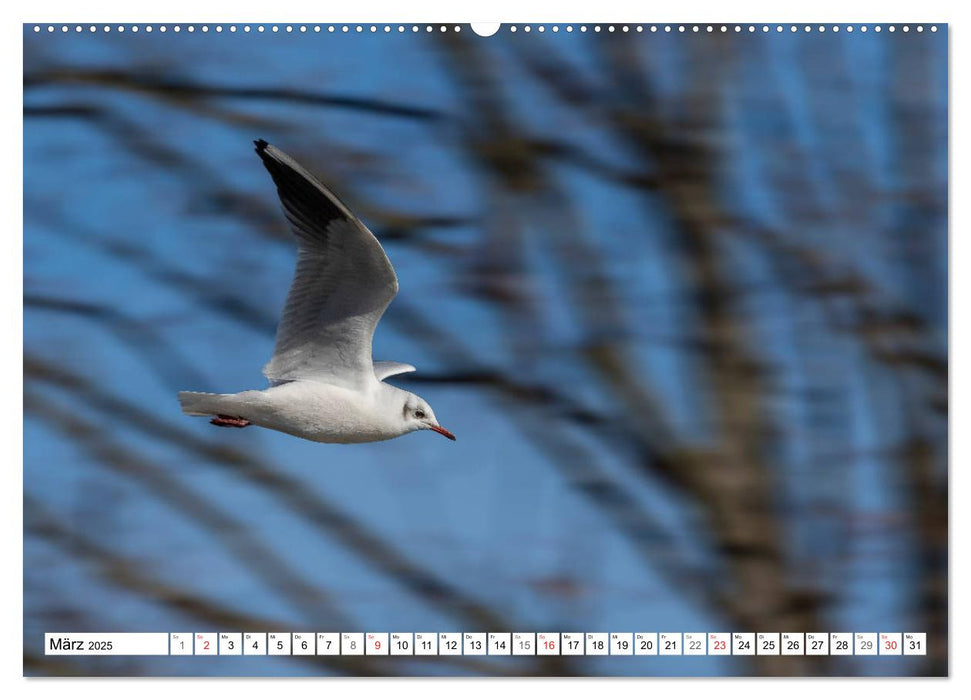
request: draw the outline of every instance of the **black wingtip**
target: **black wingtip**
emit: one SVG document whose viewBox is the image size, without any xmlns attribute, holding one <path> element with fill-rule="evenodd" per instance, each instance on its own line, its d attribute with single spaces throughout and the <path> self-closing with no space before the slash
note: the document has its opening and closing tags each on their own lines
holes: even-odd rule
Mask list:
<svg viewBox="0 0 971 700">
<path fill-rule="evenodd" d="M 256 153 L 262 156 L 264 152 L 269 145 L 268 142 L 263 139 L 259 139 L 254 141 L 256 148 Z"/>
</svg>

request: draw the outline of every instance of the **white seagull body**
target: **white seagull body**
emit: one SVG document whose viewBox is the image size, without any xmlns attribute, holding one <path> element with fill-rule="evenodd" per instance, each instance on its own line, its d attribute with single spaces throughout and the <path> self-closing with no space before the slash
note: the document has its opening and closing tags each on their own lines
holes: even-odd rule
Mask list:
<svg viewBox="0 0 971 700">
<path fill-rule="evenodd" d="M 212 417 L 212 424 L 227 427 L 245 427 L 252 424 L 317 442 L 336 443 L 358 443 L 385 440 L 427 428 L 454 440 L 454 436 L 439 425 L 430 406 L 421 397 L 383 382 L 387 377 L 416 370 L 409 364 L 372 361 L 372 338 L 378 322 L 399 288 L 393 267 L 377 239 L 339 199 L 291 157 L 260 139 L 255 148 L 273 179 L 288 220 L 299 245 L 296 269 L 277 334 L 273 357 L 262 371 L 272 385 L 268 389 L 229 394 L 179 392 L 179 400 L 185 414 Z"/>
</svg>

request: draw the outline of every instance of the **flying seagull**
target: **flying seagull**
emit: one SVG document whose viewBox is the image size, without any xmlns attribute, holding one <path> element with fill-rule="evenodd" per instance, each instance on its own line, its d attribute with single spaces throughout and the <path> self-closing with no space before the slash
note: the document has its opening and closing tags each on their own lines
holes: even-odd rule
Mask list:
<svg viewBox="0 0 971 700">
<path fill-rule="evenodd" d="M 262 140 L 257 140 L 256 151 L 274 181 L 287 219 L 299 245 L 296 268 L 276 337 L 273 356 L 263 371 L 271 386 L 229 395 L 180 391 L 179 398 L 184 414 L 211 417 L 212 425 L 241 428 L 255 425 L 323 443 L 359 443 L 386 440 L 419 430 L 432 430 L 454 441 L 454 435 L 439 424 L 431 407 L 420 397 L 382 381 L 395 375 L 416 370 L 411 364 L 372 361 L 372 340 L 375 328 L 399 288 L 396 274 L 382 247 L 365 225 L 326 187 L 286 153 Z"/>
</svg>

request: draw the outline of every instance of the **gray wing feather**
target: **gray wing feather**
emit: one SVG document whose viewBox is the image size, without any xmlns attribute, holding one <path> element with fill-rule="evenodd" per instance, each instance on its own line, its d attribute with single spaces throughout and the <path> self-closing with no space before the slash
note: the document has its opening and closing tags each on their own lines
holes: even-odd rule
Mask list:
<svg viewBox="0 0 971 700">
<path fill-rule="evenodd" d="M 416 371 L 415 367 L 409 364 L 387 361 L 378 361 L 374 363 L 374 373 L 376 378 L 380 381 L 386 378 L 394 375 Z"/>
<path fill-rule="evenodd" d="M 371 351 L 373 334 L 379 320 L 397 292 L 398 284 L 394 269 L 377 239 L 334 194 L 285 153 L 263 141 L 256 141 L 256 150 L 273 179 L 290 226 L 299 243 L 296 270 L 277 333 L 273 357 L 262 372 L 273 384 L 297 379 L 319 379 L 357 385 L 374 376 Z"/>
</svg>

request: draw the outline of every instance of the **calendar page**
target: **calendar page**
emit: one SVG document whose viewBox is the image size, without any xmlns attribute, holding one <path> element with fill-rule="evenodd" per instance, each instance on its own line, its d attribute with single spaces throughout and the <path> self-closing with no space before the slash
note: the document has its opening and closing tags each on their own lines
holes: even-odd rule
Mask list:
<svg viewBox="0 0 971 700">
<path fill-rule="evenodd" d="M 946 676 L 948 672 L 948 24 L 249 24 L 24 24 L 23 29 L 24 674 L 28 676 Z"/>
</svg>

